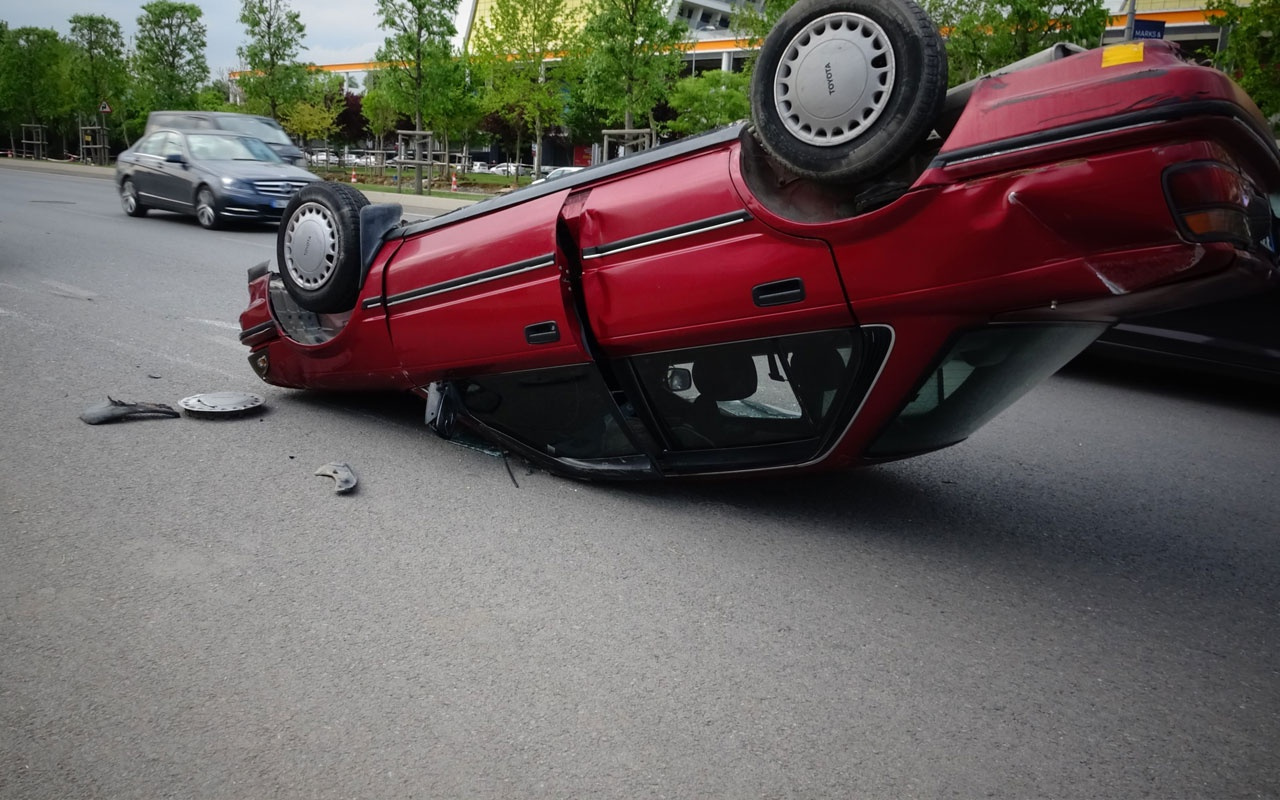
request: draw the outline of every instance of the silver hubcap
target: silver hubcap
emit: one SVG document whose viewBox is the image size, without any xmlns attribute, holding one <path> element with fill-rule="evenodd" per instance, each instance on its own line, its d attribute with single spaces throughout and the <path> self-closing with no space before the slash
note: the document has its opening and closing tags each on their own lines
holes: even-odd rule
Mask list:
<svg viewBox="0 0 1280 800">
<path fill-rule="evenodd" d="M 818 146 L 835 146 L 851 141 L 866 132 L 885 109 L 895 85 L 895 58 L 884 29 L 866 16 L 849 13 L 834 13 L 812 20 L 790 42 L 775 72 L 774 99 L 779 116 L 790 134 L 803 142 Z"/>
<path fill-rule="evenodd" d="M 136 189 L 131 181 L 127 181 L 123 184 L 122 191 L 122 203 L 125 211 L 129 213 L 133 213 L 137 206 L 137 200 Z"/>
<path fill-rule="evenodd" d="M 319 204 L 307 202 L 300 206 L 287 223 L 284 242 L 285 268 L 296 284 L 305 289 L 313 290 L 322 286 L 332 277 L 337 261 L 337 249 L 336 221 L 328 210 Z"/>
<path fill-rule="evenodd" d="M 198 199 L 197 216 L 202 225 L 207 227 L 214 222 L 216 214 L 213 204 L 213 200 L 211 195 L 206 189 L 200 192 Z"/>
</svg>

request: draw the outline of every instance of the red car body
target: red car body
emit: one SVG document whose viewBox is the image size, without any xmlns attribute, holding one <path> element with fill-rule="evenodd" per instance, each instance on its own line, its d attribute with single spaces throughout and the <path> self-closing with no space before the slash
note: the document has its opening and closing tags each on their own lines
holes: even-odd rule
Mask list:
<svg viewBox="0 0 1280 800">
<path fill-rule="evenodd" d="M 251 273 L 250 304 L 240 320 L 257 374 L 274 385 L 318 389 L 409 389 L 431 396 L 438 429 L 459 423 L 558 472 L 588 477 L 647 477 L 846 467 L 912 455 L 956 443 L 1063 363 L 1119 318 L 1260 290 L 1276 276 L 1272 200 L 1280 189 L 1276 143 L 1253 103 L 1225 74 L 1185 62 L 1172 44 L 1148 42 L 1084 52 L 978 82 L 943 140 L 930 143 L 911 181 L 876 203 L 859 206 L 860 187 L 826 187 L 790 176 L 770 161 L 744 125 L 689 139 L 381 235 L 350 315 L 312 315 L 293 306 L 264 268 Z"/>
</svg>

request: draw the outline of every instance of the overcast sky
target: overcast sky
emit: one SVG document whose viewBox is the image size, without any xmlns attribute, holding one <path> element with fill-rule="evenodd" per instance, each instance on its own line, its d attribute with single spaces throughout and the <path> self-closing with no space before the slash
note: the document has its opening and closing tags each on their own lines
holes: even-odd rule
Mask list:
<svg viewBox="0 0 1280 800">
<path fill-rule="evenodd" d="M 375 0 L 294 0 L 290 6 L 299 13 L 306 30 L 303 43 L 306 47 L 299 58 L 318 64 L 332 64 L 371 61 L 386 35 L 378 26 Z M 69 18 L 76 14 L 95 14 L 109 17 L 119 22 L 128 44 L 136 32 L 137 19 L 146 0 L 3 0 L 0 4 L 0 20 L 6 21 L 11 29 L 28 26 L 52 28 L 65 36 L 69 31 Z M 238 19 L 241 3 L 237 0 L 185 0 L 202 8 L 207 40 L 206 61 L 214 77 L 241 66 L 235 50 L 245 42 L 245 29 Z"/>
<path fill-rule="evenodd" d="M 306 30 L 301 60 L 323 65 L 371 61 L 385 37 L 378 25 L 375 0 L 294 0 L 292 8 L 298 11 Z M 3 0 L 0 4 L 0 19 L 5 20 L 11 28 L 30 26 L 52 28 L 65 36 L 69 30 L 69 18 L 77 13 L 98 14 L 113 18 L 121 24 L 127 43 L 136 31 L 136 21 L 146 0 Z M 238 21 L 240 0 L 186 0 L 202 8 L 207 40 L 206 61 L 214 77 L 241 66 L 235 50 L 245 42 L 245 29 Z M 1115 10 L 1127 8 L 1126 0 L 1107 0 L 1106 7 Z M 460 7 L 466 15 L 470 0 L 462 0 Z"/>
</svg>

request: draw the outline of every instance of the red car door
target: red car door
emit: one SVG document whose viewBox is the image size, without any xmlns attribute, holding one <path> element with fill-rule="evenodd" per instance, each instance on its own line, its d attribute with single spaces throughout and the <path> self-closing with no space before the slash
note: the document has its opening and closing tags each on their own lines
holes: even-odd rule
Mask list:
<svg viewBox="0 0 1280 800">
<path fill-rule="evenodd" d="M 384 271 L 384 292 L 392 341 L 398 357 L 411 379 L 419 383 L 460 374 L 485 374 L 586 362 L 587 358 L 563 293 L 555 236 L 557 215 L 566 193 L 561 191 L 504 209 L 500 213 L 474 216 L 408 237 Z"/>
<path fill-rule="evenodd" d="M 603 351 L 615 357 L 675 348 L 825 329 L 844 328 L 855 325 L 829 247 L 823 241 L 784 235 L 759 222 L 746 210 L 731 181 L 729 162 L 738 152 L 735 142 L 695 153 L 574 192 L 562 212 L 579 245 L 582 290 L 588 322 Z"/>
</svg>

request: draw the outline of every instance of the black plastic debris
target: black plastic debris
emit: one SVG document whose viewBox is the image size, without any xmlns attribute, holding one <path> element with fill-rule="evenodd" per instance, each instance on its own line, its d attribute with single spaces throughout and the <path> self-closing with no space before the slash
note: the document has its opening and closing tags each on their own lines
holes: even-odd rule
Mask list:
<svg viewBox="0 0 1280 800">
<path fill-rule="evenodd" d="M 210 418 L 238 416 L 250 413 L 261 408 L 264 400 L 259 396 L 247 392 L 223 391 L 193 395 L 182 399 L 179 404 L 188 415 L 193 417 Z"/>
<path fill-rule="evenodd" d="M 158 417 L 178 418 L 181 414 L 169 405 L 158 403 L 133 403 L 114 399 L 108 396 L 106 401 L 95 404 L 84 410 L 80 415 L 80 419 L 88 424 L 95 425 L 133 418 Z"/>
<path fill-rule="evenodd" d="M 334 478 L 335 484 L 334 491 L 339 494 L 349 493 L 355 489 L 357 484 L 357 477 L 348 464 L 341 462 L 333 462 L 320 467 L 315 471 L 314 475 Z"/>
</svg>

